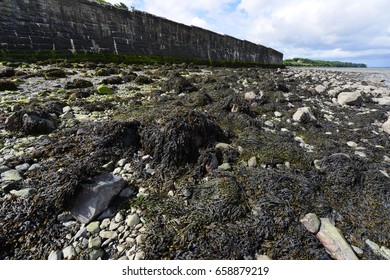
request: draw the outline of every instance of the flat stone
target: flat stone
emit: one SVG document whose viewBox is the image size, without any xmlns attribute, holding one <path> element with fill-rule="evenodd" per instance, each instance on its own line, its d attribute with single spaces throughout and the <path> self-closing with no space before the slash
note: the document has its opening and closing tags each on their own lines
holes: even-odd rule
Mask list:
<svg viewBox="0 0 390 280">
<path fill-rule="evenodd" d="M 390 105 L 390 98 L 388 95 L 387 97 L 375 98 L 373 98 L 373 101 L 377 103 L 379 104 L 377 105 L 388 106 Z"/>
<path fill-rule="evenodd" d="M 337 102 L 341 105 L 358 106 L 362 105 L 363 101 L 363 99 L 360 93 L 356 92 L 342 92 L 338 95 L 337 100 Z"/>
<path fill-rule="evenodd" d="M 99 234 L 99 236 L 105 239 L 116 239 L 118 235 L 117 234 L 115 231 L 101 231 Z"/>
<path fill-rule="evenodd" d="M 134 195 L 135 193 L 136 192 L 129 187 L 126 187 L 128 188 L 124 188 L 120 193 L 119 196 L 123 198 L 128 198 Z"/>
<path fill-rule="evenodd" d="M 1 177 L 2 181 L 11 181 L 15 182 L 23 180 L 23 178 L 20 174 L 19 171 L 15 170 L 16 169 L 12 169 L 1 173 Z"/>
<path fill-rule="evenodd" d="M 100 230 L 100 223 L 99 221 L 95 221 L 90 223 L 86 226 L 86 230 L 91 233 L 94 234 L 99 232 Z"/>
<path fill-rule="evenodd" d="M 114 222 L 116 221 L 111 221 L 109 228 L 110 231 L 113 231 L 118 229 L 121 224 L 119 223 Z"/>
<path fill-rule="evenodd" d="M 106 173 L 99 176 L 93 179 L 94 183 L 90 184 L 86 184 L 81 187 L 81 192 L 75 199 L 71 212 L 75 219 L 76 219 L 82 223 L 87 224 L 106 210 L 111 202 L 120 192 L 127 183 L 120 176 L 116 176 L 110 173 Z"/>
<path fill-rule="evenodd" d="M 37 163 L 32 164 L 29 168 L 28 171 L 32 171 L 40 168 L 41 166 L 41 164 Z"/>
<path fill-rule="evenodd" d="M 140 218 L 138 214 L 136 213 L 129 215 L 126 220 L 125 223 L 126 221 L 126 223 L 130 228 L 136 226 L 139 222 L 140 224 Z"/>
<path fill-rule="evenodd" d="M 36 194 L 36 190 L 32 188 L 24 188 L 26 189 L 16 190 L 11 190 L 10 192 L 11 194 L 16 196 L 18 197 L 22 197 L 24 198 L 34 194 L 35 192 Z"/>
</svg>

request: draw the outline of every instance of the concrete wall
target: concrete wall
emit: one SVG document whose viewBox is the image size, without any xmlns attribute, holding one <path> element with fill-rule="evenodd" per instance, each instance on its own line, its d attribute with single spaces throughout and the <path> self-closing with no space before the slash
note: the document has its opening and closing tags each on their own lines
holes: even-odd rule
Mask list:
<svg viewBox="0 0 390 280">
<path fill-rule="evenodd" d="M 207 60 L 235 60 L 247 62 L 258 62 L 276 64 L 282 64 L 283 54 L 275 50 L 225 35 L 221 35 L 201 28 L 180 24 L 157 16 L 137 11 L 127 11 L 115 8 L 109 5 L 102 5 L 89 0 L 0 0 L 0 44 L 2 53 L 13 50 L 55 50 L 59 52 L 108 52 L 120 54 L 148 54 L 187 57 L 196 57 Z"/>
</svg>

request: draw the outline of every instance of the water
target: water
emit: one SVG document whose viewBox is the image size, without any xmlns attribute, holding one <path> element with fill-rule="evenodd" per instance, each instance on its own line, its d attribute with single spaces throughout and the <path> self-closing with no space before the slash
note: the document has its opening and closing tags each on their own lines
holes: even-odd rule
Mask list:
<svg viewBox="0 0 390 280">
<path fill-rule="evenodd" d="M 329 71 L 352 72 L 361 73 L 368 78 L 377 78 L 384 79 L 385 81 L 385 85 L 390 88 L 390 68 L 347 68 L 327 67 L 318 67 L 309 69 L 313 69 Z"/>
</svg>

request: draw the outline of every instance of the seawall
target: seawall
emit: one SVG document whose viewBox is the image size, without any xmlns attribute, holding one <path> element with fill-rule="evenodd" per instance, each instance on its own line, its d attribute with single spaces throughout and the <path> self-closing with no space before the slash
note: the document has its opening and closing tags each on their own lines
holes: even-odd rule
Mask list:
<svg viewBox="0 0 390 280">
<path fill-rule="evenodd" d="M 282 64 L 283 54 L 271 48 L 199 28 L 178 23 L 140 11 L 128 11 L 86 0 L 0 0 L 0 46 L 2 52 L 23 51 L 56 51 L 60 53 L 105 53 L 172 56 L 176 57 L 197 58 L 204 60 L 224 60 L 273 64 Z"/>
</svg>

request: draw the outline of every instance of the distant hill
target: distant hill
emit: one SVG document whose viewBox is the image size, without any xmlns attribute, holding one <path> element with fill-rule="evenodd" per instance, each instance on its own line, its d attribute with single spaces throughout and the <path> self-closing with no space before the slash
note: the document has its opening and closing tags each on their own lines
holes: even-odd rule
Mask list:
<svg viewBox="0 0 390 280">
<path fill-rule="evenodd" d="M 287 66 L 292 66 L 313 67 L 345 67 L 362 68 L 366 68 L 367 66 L 366 64 L 360 63 L 343 62 L 337 61 L 314 60 L 303 58 L 294 58 L 292 59 L 287 59 L 283 61 L 284 65 Z"/>
</svg>

